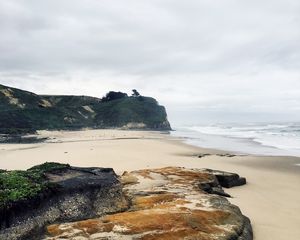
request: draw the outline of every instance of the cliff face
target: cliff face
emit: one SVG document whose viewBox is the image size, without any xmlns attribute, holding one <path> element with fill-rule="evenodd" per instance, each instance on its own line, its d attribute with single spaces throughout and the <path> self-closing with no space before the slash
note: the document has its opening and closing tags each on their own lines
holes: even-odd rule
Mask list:
<svg viewBox="0 0 300 240">
<path fill-rule="evenodd" d="M 101 99 L 87 96 L 43 96 L 21 90 L 0 85 L 0 133 L 26 133 L 41 129 L 78 129 L 86 127 L 97 128 L 134 128 L 158 130 L 170 130 L 171 128 L 167 118 L 165 107 L 159 105 L 155 99 L 149 97 L 139 96 L 134 96 L 128 97 L 127 95 L 122 98 L 108 101 L 102 101 Z"/>
</svg>

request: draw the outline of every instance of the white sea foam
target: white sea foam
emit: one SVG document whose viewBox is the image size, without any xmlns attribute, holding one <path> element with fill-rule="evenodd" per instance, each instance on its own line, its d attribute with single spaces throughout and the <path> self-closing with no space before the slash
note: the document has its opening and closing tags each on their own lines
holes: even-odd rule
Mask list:
<svg viewBox="0 0 300 240">
<path fill-rule="evenodd" d="M 258 154 L 285 155 L 291 155 L 300 156 L 300 124 L 294 123 L 274 124 L 270 123 L 266 124 L 233 124 L 203 125 L 184 127 L 177 128 L 173 135 L 187 137 L 189 143 L 204 147 L 216 148 L 233 151 Z"/>
</svg>

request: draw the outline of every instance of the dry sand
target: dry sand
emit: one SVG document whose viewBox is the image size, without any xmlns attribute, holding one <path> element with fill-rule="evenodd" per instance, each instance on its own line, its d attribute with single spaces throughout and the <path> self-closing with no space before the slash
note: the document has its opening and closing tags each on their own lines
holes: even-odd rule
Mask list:
<svg viewBox="0 0 300 240">
<path fill-rule="evenodd" d="M 49 161 L 68 163 L 75 166 L 88 166 L 113 167 L 119 175 L 126 170 L 133 170 L 147 168 L 156 168 L 168 166 L 180 166 L 192 168 L 209 168 L 235 172 L 248 179 L 248 185 L 226 190 L 234 197 L 230 201 L 239 206 L 244 214 L 250 217 L 254 230 L 255 240 L 300 240 L 300 158 L 286 157 L 268 157 L 247 155 L 231 157 L 223 157 L 215 155 L 223 151 L 204 149 L 187 145 L 169 135 L 152 132 L 111 130 L 87 130 L 85 131 L 69 132 L 57 131 L 51 132 L 41 131 L 40 135 L 50 137 L 47 143 L 29 144 L 0 144 L 0 169 L 26 169 L 34 165 Z M 195 156 L 201 153 L 209 153 L 213 155 L 200 158 Z"/>
</svg>

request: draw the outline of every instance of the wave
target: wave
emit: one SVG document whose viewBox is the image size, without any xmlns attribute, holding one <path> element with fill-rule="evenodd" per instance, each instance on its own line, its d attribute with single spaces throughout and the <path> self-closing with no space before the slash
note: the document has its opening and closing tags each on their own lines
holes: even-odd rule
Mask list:
<svg viewBox="0 0 300 240">
<path fill-rule="evenodd" d="M 234 144 L 232 145 L 244 149 L 244 147 L 239 144 L 236 146 L 238 142 L 248 142 L 248 146 L 251 142 L 256 144 L 256 148 L 258 148 L 257 144 L 265 148 L 266 153 L 268 154 L 272 153 L 271 149 L 275 148 L 282 151 L 277 151 L 273 150 L 274 155 L 283 154 L 300 156 L 300 123 L 284 123 L 280 124 L 276 123 L 250 123 L 246 124 L 224 124 L 202 125 L 197 125 L 178 128 L 179 132 L 174 135 L 184 135 L 189 137 L 194 140 L 198 138 L 204 143 L 206 138 L 210 135 L 210 141 L 212 136 L 218 137 L 218 142 L 221 138 L 229 140 Z M 255 150 L 255 153 L 261 153 L 259 150 Z M 226 150 L 235 150 L 231 148 Z M 247 153 L 254 153 L 253 151 L 249 152 Z"/>
</svg>

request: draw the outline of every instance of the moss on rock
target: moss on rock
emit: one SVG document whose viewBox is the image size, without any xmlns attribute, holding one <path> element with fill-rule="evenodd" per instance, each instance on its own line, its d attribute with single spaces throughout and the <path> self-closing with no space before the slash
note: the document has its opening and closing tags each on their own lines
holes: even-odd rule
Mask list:
<svg viewBox="0 0 300 240">
<path fill-rule="evenodd" d="M 16 171 L 10 171 L 0 170 L 0 208 L 8 208 L 10 205 L 19 201 L 27 200 L 33 198 L 46 191 L 53 187 L 53 183 L 49 182 L 45 175 L 46 172 L 60 171 L 71 167 L 67 164 L 62 164 L 56 163 L 48 162 L 31 168 L 26 171 L 14 170 Z"/>
<path fill-rule="evenodd" d="M 42 173 L 51 172 L 61 170 L 65 170 L 70 168 L 70 165 L 68 164 L 64 164 L 53 162 L 47 162 L 40 165 L 37 165 L 27 170 L 30 171 L 38 171 Z"/>
</svg>

